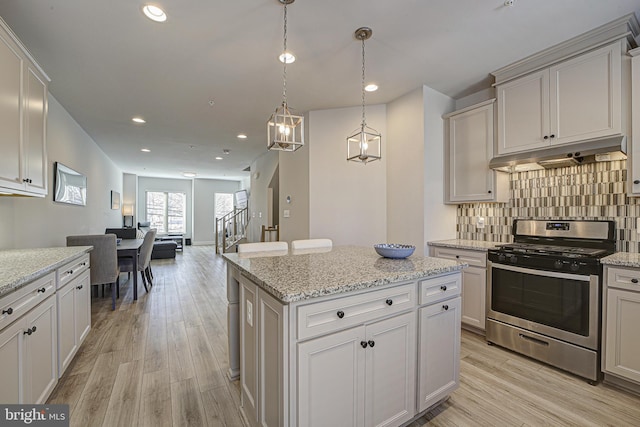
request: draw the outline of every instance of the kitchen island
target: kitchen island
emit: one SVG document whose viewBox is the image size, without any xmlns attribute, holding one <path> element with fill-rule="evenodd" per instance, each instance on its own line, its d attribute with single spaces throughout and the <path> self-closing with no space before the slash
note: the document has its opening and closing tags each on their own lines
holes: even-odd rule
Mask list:
<svg viewBox="0 0 640 427">
<path fill-rule="evenodd" d="M 399 426 L 415 418 L 440 402 L 457 388 L 459 371 L 461 270 L 466 264 L 454 261 L 416 256 L 398 260 L 379 257 L 372 248 L 347 246 L 303 254 L 225 254 L 227 269 L 228 323 L 230 379 L 240 377 L 242 412 L 252 425 L 284 426 L 373 425 Z"/>
</svg>

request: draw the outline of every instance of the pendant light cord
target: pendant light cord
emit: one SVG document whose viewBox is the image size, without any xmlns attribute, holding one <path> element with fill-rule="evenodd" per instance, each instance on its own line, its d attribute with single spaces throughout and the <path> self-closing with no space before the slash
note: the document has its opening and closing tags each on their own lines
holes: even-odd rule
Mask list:
<svg viewBox="0 0 640 427">
<path fill-rule="evenodd" d="M 363 36 L 362 41 L 362 83 L 361 87 L 362 91 L 362 127 L 364 131 L 364 129 L 366 125 L 365 112 L 365 39 Z"/>
<path fill-rule="evenodd" d="M 285 2 L 284 7 L 284 28 L 283 41 L 284 49 L 283 56 L 284 54 L 283 69 L 283 105 L 286 106 L 286 78 L 287 56 L 286 57 L 287 49 L 287 5 Z"/>
</svg>

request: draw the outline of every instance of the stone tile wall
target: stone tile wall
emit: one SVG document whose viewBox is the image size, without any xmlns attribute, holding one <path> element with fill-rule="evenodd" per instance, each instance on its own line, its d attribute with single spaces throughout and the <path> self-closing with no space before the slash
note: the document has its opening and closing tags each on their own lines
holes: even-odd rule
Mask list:
<svg viewBox="0 0 640 427">
<path fill-rule="evenodd" d="M 513 219 L 520 218 L 547 219 L 603 219 L 616 221 L 617 251 L 640 252 L 640 236 L 636 227 L 636 221 L 640 214 L 640 198 L 628 197 L 626 190 L 627 184 L 626 160 L 621 161 L 601 162 L 584 165 L 545 170 L 514 173 L 510 174 L 509 186 L 510 198 L 509 203 L 478 203 L 457 205 L 457 238 L 502 242 L 511 242 L 511 236 Z M 485 218 L 485 229 L 478 229 L 475 224 L 479 216 Z"/>
</svg>

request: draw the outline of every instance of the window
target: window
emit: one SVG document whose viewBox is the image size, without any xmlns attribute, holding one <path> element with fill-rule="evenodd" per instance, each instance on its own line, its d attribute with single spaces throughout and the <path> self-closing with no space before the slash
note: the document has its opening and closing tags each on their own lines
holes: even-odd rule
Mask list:
<svg viewBox="0 0 640 427">
<path fill-rule="evenodd" d="M 156 228 L 159 234 L 184 234 L 186 230 L 186 193 L 160 192 L 154 192 L 148 191 L 146 194 L 146 219 L 150 224 L 150 228 Z"/>
<path fill-rule="evenodd" d="M 233 194 L 223 193 L 214 193 L 214 208 L 215 218 L 218 219 L 229 213 L 233 211 Z"/>
</svg>

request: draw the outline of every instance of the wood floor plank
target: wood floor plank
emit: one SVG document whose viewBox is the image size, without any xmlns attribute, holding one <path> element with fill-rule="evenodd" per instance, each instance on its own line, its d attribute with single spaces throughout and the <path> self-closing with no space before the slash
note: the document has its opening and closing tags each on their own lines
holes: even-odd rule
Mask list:
<svg viewBox="0 0 640 427">
<path fill-rule="evenodd" d="M 212 349 L 208 342 L 207 336 L 202 326 L 197 326 L 186 329 L 197 380 L 202 392 L 226 385 L 228 381 L 221 367 L 217 362 Z"/>
<path fill-rule="evenodd" d="M 168 324 L 168 348 L 170 381 L 175 382 L 194 377 L 195 371 L 188 340 L 186 329 L 183 321 Z"/>
<path fill-rule="evenodd" d="M 243 427 L 243 425 L 238 407 L 227 386 L 215 388 L 202 393 L 202 398 L 206 414 L 209 427 Z"/>
<path fill-rule="evenodd" d="M 85 372 L 74 375 L 63 375 L 54 389 L 48 400 L 48 404 L 69 404 L 69 411 L 72 412 L 80 399 L 83 391 L 88 381 L 90 374 L 89 372 Z"/>
<path fill-rule="evenodd" d="M 173 427 L 194 426 L 206 426 L 206 416 L 202 401 L 201 394 L 197 382 L 195 378 L 191 378 L 177 382 L 171 384 L 171 395 L 172 411 Z"/>
<path fill-rule="evenodd" d="M 123 427 L 127 427 L 131 425 L 132 421 L 138 419 L 138 413 L 140 405 L 140 395 L 142 384 L 142 361 L 137 360 L 131 362 L 120 364 L 116 376 L 112 392 L 109 401 L 103 424 L 104 427 L 110 427 L 114 426 Z"/>
<path fill-rule="evenodd" d="M 142 390 L 140 400 L 140 407 L 137 425 L 140 427 L 169 427 L 173 425 L 172 416 L 172 408 L 171 389 L 169 379 L 169 372 L 164 370 L 147 373 L 143 375 L 142 386 Z"/>
</svg>

